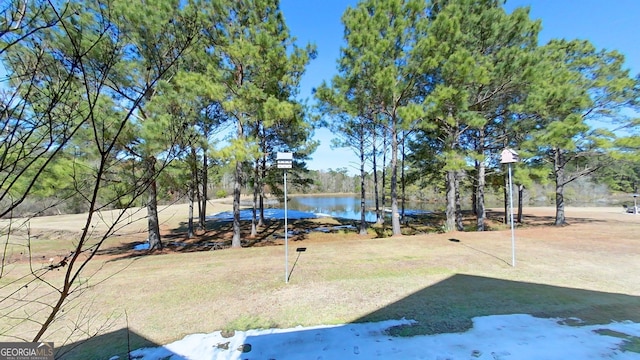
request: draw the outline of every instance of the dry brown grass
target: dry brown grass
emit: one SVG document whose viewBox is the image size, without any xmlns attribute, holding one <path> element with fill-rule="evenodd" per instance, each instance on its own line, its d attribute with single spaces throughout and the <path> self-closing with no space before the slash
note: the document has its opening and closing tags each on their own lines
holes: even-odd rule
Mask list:
<svg viewBox="0 0 640 360">
<path fill-rule="evenodd" d="M 567 210 L 569 226 L 551 227 L 554 212 L 552 208 L 527 208 L 525 224 L 516 230 L 517 267 L 511 267 L 511 232 L 497 221 L 498 214 L 493 214 L 492 228 L 501 230 L 481 233 L 472 232 L 438 233 L 386 238 L 362 237 L 349 232 L 335 234 L 313 233 L 292 237 L 289 246 L 289 270 L 297 259 L 296 247 L 308 248 L 298 258 L 289 283 L 285 284 L 284 248 L 281 239 L 272 236 L 283 230 L 275 222 L 266 228 L 259 239 L 244 239 L 253 247 L 209 251 L 202 243 L 226 240 L 228 228 L 219 224 L 190 242 L 193 246 L 171 248 L 161 253 L 145 254 L 131 251 L 131 246 L 141 240 L 141 233 L 133 230 L 110 241 L 103 255 L 93 261 L 91 271 L 102 265 L 100 272 L 86 280 L 89 286 L 78 302 L 91 303 L 93 327 L 108 319 L 113 320 L 109 329 L 74 353 L 69 358 L 106 358 L 125 351 L 128 334 L 133 349 L 145 345 L 168 343 L 192 333 L 252 328 L 344 323 L 406 317 L 420 321 L 417 327 L 396 329 L 398 334 L 430 333 L 448 331 L 462 331 L 469 326 L 471 317 L 495 314 L 524 313 L 552 317 L 578 317 L 590 322 L 609 322 L 613 320 L 640 320 L 640 215 L 627 215 L 617 208 L 571 208 Z M 184 242 L 185 207 L 175 215 L 173 223 L 165 222 L 165 241 Z M 407 232 L 420 233 L 436 229 L 438 220 L 426 219 L 407 228 Z M 48 257 L 64 243 L 59 236 L 47 240 L 43 234 L 40 241 L 59 243 L 41 247 L 42 255 Z M 63 328 L 48 334 L 46 340 L 61 343 L 66 336 Z M 319 222 L 293 222 L 296 228 L 315 228 Z M 78 307 L 63 314 L 61 322 L 77 316 Z M 42 222 L 42 233 L 50 232 L 52 219 Z M 26 263 L 16 262 L 14 270 L 19 271 Z M 52 227 L 62 231 L 59 223 Z"/>
</svg>

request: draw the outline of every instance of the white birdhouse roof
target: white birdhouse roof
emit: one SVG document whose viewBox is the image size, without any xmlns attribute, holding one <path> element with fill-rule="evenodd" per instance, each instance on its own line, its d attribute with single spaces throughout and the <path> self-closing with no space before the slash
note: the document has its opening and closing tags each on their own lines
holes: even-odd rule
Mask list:
<svg viewBox="0 0 640 360">
<path fill-rule="evenodd" d="M 511 149 L 507 148 L 501 152 L 501 163 L 514 163 L 519 161 L 519 158 L 518 153 Z"/>
</svg>

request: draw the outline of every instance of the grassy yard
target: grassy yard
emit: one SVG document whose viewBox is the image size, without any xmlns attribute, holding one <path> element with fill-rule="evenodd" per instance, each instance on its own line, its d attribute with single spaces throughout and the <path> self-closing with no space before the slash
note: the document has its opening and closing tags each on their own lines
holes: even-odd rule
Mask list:
<svg viewBox="0 0 640 360">
<path fill-rule="evenodd" d="M 275 224 L 263 231 L 271 236 L 249 241 L 253 246 L 241 249 L 210 250 L 200 246 L 180 247 L 154 254 L 134 253 L 130 247 L 141 239 L 136 233 L 112 239 L 104 253 L 92 261 L 84 279 L 86 290 L 68 305 L 56 325 L 43 340 L 52 341 L 72 359 L 104 359 L 143 346 L 168 343 L 193 333 L 304 325 L 332 324 L 404 318 L 418 320 L 418 325 L 394 329 L 395 336 L 466 331 L 475 316 L 523 313 L 544 317 L 577 318 L 588 323 L 606 323 L 625 320 L 640 321 L 640 215 L 623 214 L 622 209 L 569 208 L 567 212 L 570 226 L 551 227 L 553 210 L 548 208 L 525 209 L 525 224 L 516 230 L 516 267 L 511 267 L 511 231 L 497 224 L 491 232 L 426 233 L 430 227 L 415 223 L 411 236 L 379 238 L 372 236 L 364 238 L 347 231 L 328 234 L 314 232 L 290 238 L 289 247 L 290 283 L 285 283 L 284 247 Z M 43 238 L 34 266 L 65 248 L 65 237 Z M 165 225 L 165 241 L 184 241 L 182 221 Z M 228 236 L 226 227 L 217 226 L 198 239 L 204 241 L 224 241 Z M 17 261 L 12 264 L 11 271 L 0 280 L 0 286 L 26 270 L 29 262 Z M 79 342 L 85 335 L 78 333 L 69 338 L 70 327 L 91 334 L 100 328 L 100 334 L 87 342 Z M 62 272 L 48 273 L 46 280 L 55 282 Z M 294 227 L 316 227 L 319 223 L 299 222 Z M 26 324 L 13 331 L 29 331 Z M 296 253 L 296 247 L 306 247 L 306 252 Z M 0 336 L 0 341 L 11 341 L 5 336 Z"/>
</svg>

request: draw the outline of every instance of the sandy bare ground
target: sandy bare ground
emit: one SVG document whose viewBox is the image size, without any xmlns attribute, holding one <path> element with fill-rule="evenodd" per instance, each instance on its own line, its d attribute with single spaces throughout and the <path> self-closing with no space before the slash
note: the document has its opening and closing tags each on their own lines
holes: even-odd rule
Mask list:
<svg viewBox="0 0 640 360">
<path fill-rule="evenodd" d="M 115 235 L 123 236 L 147 232 L 147 212 L 145 207 L 122 210 L 112 210 L 97 212 L 91 220 L 90 228 L 99 233 L 104 231 L 115 223 L 117 223 Z M 28 218 L 19 218 L 11 220 L 5 219 L 0 219 L 0 229 L 5 229 L 11 225 L 14 229 L 20 229 L 27 223 L 32 232 L 65 232 L 80 233 L 87 222 L 87 214 L 71 214 Z M 578 219 L 579 223 L 588 218 L 597 218 L 603 221 L 624 222 L 633 222 L 635 217 L 631 214 L 624 214 L 622 207 L 568 207 L 566 211 L 569 223 L 575 222 L 574 219 Z M 188 204 L 159 205 L 159 217 L 161 228 L 166 231 L 174 230 L 185 224 L 188 220 L 189 208 Z M 530 207 L 525 209 L 524 223 L 540 224 L 544 222 L 551 222 L 555 214 L 555 207 Z M 207 211 L 207 216 L 219 212 L 232 210 L 232 202 L 231 198 L 208 200 Z M 195 206 L 193 216 L 197 218 L 198 210 Z M 494 209 L 497 213 L 501 209 Z"/>
<path fill-rule="evenodd" d="M 122 224 L 118 229 L 118 234 L 133 233 L 147 230 L 147 225 L 146 219 L 147 213 L 146 208 L 131 208 L 124 210 L 112 210 L 97 212 L 91 223 L 92 227 L 99 231 L 104 231 L 116 221 Z M 87 214 L 78 214 L 60 215 L 28 218 L 20 218 L 11 220 L 5 219 L 0 219 L 0 229 L 7 227 L 12 220 L 18 226 L 28 221 L 32 230 L 44 230 L 77 232 L 81 231 L 87 220 Z M 172 228 L 177 227 L 180 223 L 188 221 L 189 208 L 189 204 L 178 204 L 176 205 L 160 205 L 158 209 L 160 224 L 166 228 Z M 230 199 L 217 199 L 208 201 L 207 213 L 211 214 L 232 209 L 232 204 Z M 194 216 L 198 215 L 197 205 L 194 210 Z"/>
</svg>

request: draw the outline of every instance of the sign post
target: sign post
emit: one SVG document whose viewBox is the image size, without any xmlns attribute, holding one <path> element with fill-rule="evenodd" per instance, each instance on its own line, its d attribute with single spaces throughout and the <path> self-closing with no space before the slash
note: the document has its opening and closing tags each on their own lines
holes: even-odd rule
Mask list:
<svg viewBox="0 0 640 360">
<path fill-rule="evenodd" d="M 288 227 L 287 204 L 287 169 L 292 169 L 293 159 L 293 154 L 290 152 L 278 152 L 276 157 L 277 163 L 277 168 L 284 169 L 284 223 L 285 250 L 285 283 L 288 283 Z"/>
<path fill-rule="evenodd" d="M 509 207 L 510 219 L 511 231 L 512 253 L 512 267 L 516 267 L 515 248 L 515 238 L 514 225 L 513 206 L 512 183 L 512 171 L 511 164 L 519 161 L 518 153 L 511 149 L 505 148 L 501 154 L 501 164 L 508 164 L 508 176 L 509 198 Z"/>
</svg>

